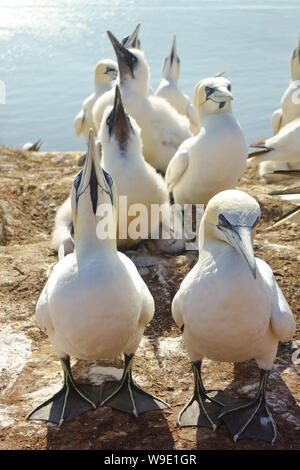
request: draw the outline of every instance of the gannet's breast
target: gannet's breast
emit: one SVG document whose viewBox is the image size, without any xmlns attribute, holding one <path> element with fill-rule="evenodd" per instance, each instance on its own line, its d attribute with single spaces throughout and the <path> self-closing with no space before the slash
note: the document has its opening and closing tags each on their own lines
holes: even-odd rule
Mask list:
<svg viewBox="0 0 300 470">
<path fill-rule="evenodd" d="M 205 204 L 217 193 L 223 190 L 234 188 L 237 184 L 246 167 L 246 160 L 248 152 L 245 138 L 239 125 L 232 115 L 227 114 L 216 116 L 212 116 L 208 118 L 198 134 L 195 138 L 190 140 L 189 153 L 189 164 L 187 169 L 183 175 L 176 184 L 173 190 L 175 201 L 179 203 Z"/>
<path fill-rule="evenodd" d="M 283 95 L 281 100 L 282 118 L 281 124 L 281 128 L 292 121 L 300 117 L 300 95 L 299 84 L 296 82 L 291 82 L 291 83 Z"/>
<path fill-rule="evenodd" d="M 54 330 L 49 335 L 50 339 L 56 350 L 60 350 L 79 359 L 94 360 L 118 355 L 126 350 L 126 345 L 136 336 L 142 334 L 144 326 L 138 325 L 142 309 L 143 299 L 140 290 L 140 282 L 136 274 L 130 270 L 120 257 L 112 258 L 109 252 L 107 257 L 103 256 L 97 261 L 91 257 L 82 265 L 78 269 L 75 254 L 68 255 L 58 264 L 47 283 L 48 310 Z"/>
<path fill-rule="evenodd" d="M 247 264 L 238 252 L 228 246 L 215 259 L 207 252 L 201 253 L 197 264 L 182 283 L 181 289 L 182 295 L 181 308 L 184 324 L 184 338 L 188 351 L 219 361 L 238 362 L 257 357 L 261 348 L 261 342 L 268 341 L 271 333 L 269 328 L 272 303 L 272 292 L 262 276 L 259 269 L 255 281 Z"/>
</svg>

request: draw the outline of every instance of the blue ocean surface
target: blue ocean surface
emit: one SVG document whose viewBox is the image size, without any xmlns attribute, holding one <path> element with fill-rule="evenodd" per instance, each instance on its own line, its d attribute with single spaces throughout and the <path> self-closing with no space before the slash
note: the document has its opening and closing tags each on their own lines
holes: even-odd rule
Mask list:
<svg viewBox="0 0 300 470">
<path fill-rule="evenodd" d="M 0 145 L 17 146 L 22 147 L 25 142 L 42 139 L 44 151 L 84 150 L 85 141 L 74 136 L 73 119 L 81 107 L 83 101 L 93 90 L 93 73 L 95 64 L 102 58 L 115 58 L 114 51 L 105 31 L 110 30 L 120 39 L 132 32 L 137 23 L 141 23 L 140 39 L 151 71 L 151 87 L 156 89 L 160 80 L 163 61 L 169 51 L 174 33 L 177 38 L 177 49 L 182 65 L 180 83 L 181 89 L 192 97 L 195 84 L 202 78 L 222 71 L 232 82 L 233 100 L 233 111 L 242 126 L 248 142 L 258 138 L 271 135 L 271 113 L 279 107 L 281 97 L 289 82 L 290 56 L 298 41 L 300 16 L 300 0 L 274 0 L 151 0 L 71 0 L 0 0 L 0 83 L 5 84 L 6 92 L 6 104 L 0 104 Z"/>
</svg>

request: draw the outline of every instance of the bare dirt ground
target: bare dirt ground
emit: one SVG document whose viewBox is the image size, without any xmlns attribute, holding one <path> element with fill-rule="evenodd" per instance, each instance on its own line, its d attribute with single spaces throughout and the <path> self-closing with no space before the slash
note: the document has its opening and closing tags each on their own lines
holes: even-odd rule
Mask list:
<svg viewBox="0 0 300 470">
<path fill-rule="evenodd" d="M 170 309 L 172 299 L 184 277 L 196 261 L 198 252 L 190 251 L 178 256 L 169 256 L 150 252 L 150 246 L 145 244 L 127 253 L 133 259 L 155 298 L 156 306 L 155 318 L 147 328 L 134 363 L 134 375 L 138 384 L 169 403 L 170 408 L 161 412 L 148 412 L 136 418 L 106 407 L 91 411 L 60 427 L 26 421 L 26 415 L 39 403 L 49 397 L 62 386 L 61 367 L 48 339 L 35 324 L 35 305 L 46 280 L 57 259 L 50 242 L 56 208 L 68 195 L 73 178 L 81 167 L 77 163 L 80 153 L 32 153 L 0 147 L 0 172 L 1 176 L 0 199 L 0 395 L 0 449 L 144 449 L 148 450 L 243 449 L 300 449 L 300 376 L 291 361 L 292 352 L 300 343 L 300 310 L 299 306 L 300 268 L 300 240 L 298 226 L 291 224 L 268 230 L 271 222 L 292 207 L 267 194 L 284 185 L 265 185 L 258 181 L 253 170 L 248 169 L 239 187 L 257 198 L 262 208 L 262 220 L 257 229 L 255 252 L 270 264 L 297 320 L 297 331 L 293 343 L 280 343 L 278 356 L 269 380 L 268 395 L 271 410 L 278 427 L 278 437 L 274 446 L 262 441 L 246 440 L 234 443 L 225 426 L 221 425 L 215 432 L 205 428 L 177 428 L 176 423 L 177 414 L 193 393 L 193 380 L 189 361 L 181 340 L 181 333 L 173 322 Z M 235 365 L 204 360 L 203 375 L 206 387 L 226 389 L 234 396 L 254 396 L 258 384 L 259 372 L 254 360 Z M 122 369 L 122 357 L 111 361 L 89 363 L 72 359 L 73 374 L 79 381 L 99 384 L 104 379 L 120 376 Z"/>
</svg>

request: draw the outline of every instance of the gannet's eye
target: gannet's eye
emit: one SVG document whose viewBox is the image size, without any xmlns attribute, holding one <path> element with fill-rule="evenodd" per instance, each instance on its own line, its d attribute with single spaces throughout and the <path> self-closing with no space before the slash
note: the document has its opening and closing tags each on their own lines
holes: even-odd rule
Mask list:
<svg viewBox="0 0 300 470">
<path fill-rule="evenodd" d="M 252 227 L 254 227 L 259 223 L 260 219 L 260 217 L 258 216 Z"/>
<path fill-rule="evenodd" d="M 230 222 L 226 219 L 226 217 L 221 214 L 220 213 L 218 217 L 219 225 L 220 226 L 226 228 L 231 228 L 232 226 Z"/>
<path fill-rule="evenodd" d="M 206 95 L 207 97 L 211 95 L 214 91 L 214 89 L 210 87 L 206 86 L 205 89 Z"/>
<path fill-rule="evenodd" d="M 103 169 L 103 171 L 106 181 L 110 187 L 113 185 L 113 181 L 110 175 Z"/>
<path fill-rule="evenodd" d="M 231 91 L 231 87 L 232 88 L 230 83 L 227 87 L 228 90 Z"/>
<path fill-rule="evenodd" d="M 82 175 L 82 169 L 76 177 L 73 184 L 74 184 L 74 186 L 76 190 L 77 193 L 77 191 L 81 181 Z"/>
</svg>

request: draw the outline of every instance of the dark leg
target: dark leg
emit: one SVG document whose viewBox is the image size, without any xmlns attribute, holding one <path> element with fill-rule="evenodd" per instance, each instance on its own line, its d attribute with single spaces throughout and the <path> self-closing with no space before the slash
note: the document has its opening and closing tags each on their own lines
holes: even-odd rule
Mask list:
<svg viewBox="0 0 300 470">
<path fill-rule="evenodd" d="M 218 391 L 206 391 L 203 384 L 201 376 L 201 361 L 192 362 L 192 366 L 194 377 L 194 393 L 192 397 L 179 414 L 177 421 L 177 425 L 180 427 L 196 426 L 197 427 L 207 427 L 215 430 L 220 423 L 218 418 L 221 408 L 229 401 L 227 396 L 224 392 Z"/>
<path fill-rule="evenodd" d="M 224 408 L 219 417 L 224 421 L 235 441 L 239 439 L 258 439 L 265 440 L 273 444 L 275 442 L 277 434 L 275 422 L 268 408 L 266 400 L 266 387 L 270 371 L 261 370 L 261 376 L 258 391 L 254 400 L 249 401 L 241 400 L 237 400 Z"/>
<path fill-rule="evenodd" d="M 98 401 L 97 398 L 99 395 L 99 388 L 92 385 L 84 384 L 77 384 L 72 375 L 69 356 L 67 356 L 65 360 L 61 359 L 61 362 L 64 374 L 64 384 L 61 390 L 52 397 L 40 405 L 27 416 L 27 420 L 37 420 L 61 425 L 64 422 L 72 421 L 73 419 L 87 411 L 95 409 Z"/>
<path fill-rule="evenodd" d="M 125 355 L 125 365 L 123 375 L 119 382 L 113 381 L 109 381 L 104 383 L 101 390 L 101 406 L 106 405 L 121 411 L 138 416 L 137 415 L 146 411 L 163 409 L 169 407 L 168 404 L 146 392 L 133 383 L 132 376 L 132 363 L 134 355 Z"/>
</svg>

